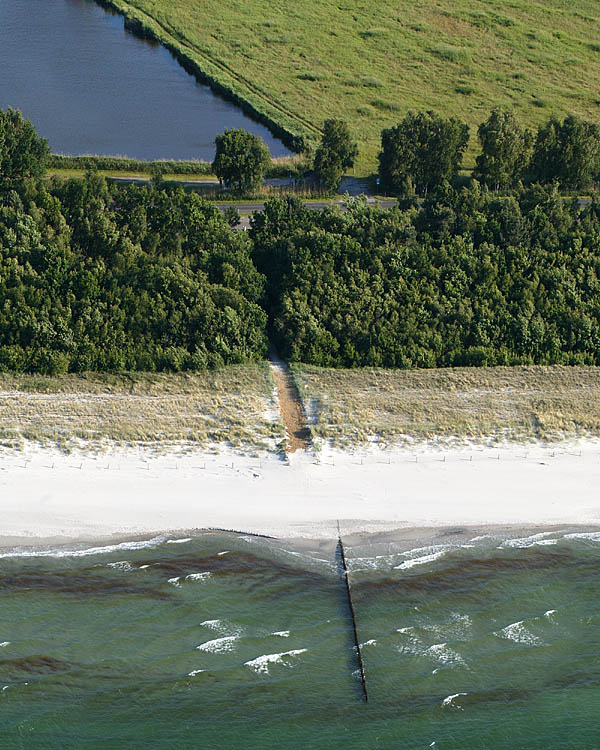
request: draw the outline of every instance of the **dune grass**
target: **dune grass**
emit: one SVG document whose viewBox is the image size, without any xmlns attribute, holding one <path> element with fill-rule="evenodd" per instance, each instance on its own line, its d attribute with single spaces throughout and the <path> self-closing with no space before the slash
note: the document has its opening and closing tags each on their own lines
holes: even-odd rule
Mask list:
<svg viewBox="0 0 600 750">
<path fill-rule="evenodd" d="M 415 370 L 393 370 L 373 369 L 335 370 L 295 364 L 293 373 L 310 417 L 313 439 L 331 441 L 336 445 L 347 446 L 364 444 L 376 436 L 385 443 L 406 443 L 440 438 L 482 441 L 511 439 L 521 441 L 540 439 L 550 441 L 570 437 L 600 434 L 600 367 L 533 366 Z"/>
<path fill-rule="evenodd" d="M 99 450 L 109 442 L 123 444 L 150 444 L 158 448 L 180 442 L 190 446 L 226 443 L 244 450 L 277 450 L 285 434 L 273 401 L 274 382 L 268 364 L 230 366 L 219 370 L 196 374 L 153 374 L 133 373 L 125 375 L 93 374 L 54 377 L 35 375 L 0 375 L 0 445 L 18 447 L 29 441 L 69 450 L 76 446 Z"/>
<path fill-rule="evenodd" d="M 434 369 L 428 370 L 332 369 L 296 364 L 291 368 L 305 406 L 315 447 L 326 440 L 343 447 L 359 446 L 377 438 L 381 444 L 403 444 L 435 439 L 488 441 L 499 440 L 549 440 L 600 434 L 600 367 L 519 367 Z M 0 446 L 15 448 L 31 441 L 69 451 L 76 447 L 100 451 L 109 444 L 152 445 L 158 452 L 176 444 L 185 447 L 231 445 L 245 452 L 285 450 L 285 431 L 273 396 L 274 382 L 267 362 L 258 364 L 231 366 L 215 371 L 192 374 L 94 374 L 57 376 L 0 374 Z"/>
<path fill-rule="evenodd" d="M 148 25 L 162 39 L 175 45 L 206 74 L 287 130 L 314 138 L 326 117 L 343 117 L 362 147 L 355 173 L 361 175 L 375 170 L 381 128 L 394 124 L 408 109 L 432 109 L 465 119 L 474 129 L 466 164 L 472 164 L 476 146 L 474 131 L 493 106 L 512 107 L 523 124 L 536 125 L 553 113 L 560 115 L 572 112 L 596 121 L 600 113 L 600 8 L 591 0 L 548 0 L 545 4 L 516 0 L 497 0 L 494 4 L 477 0 L 439 0 L 435 3 L 415 3 L 404 0 L 381 0 L 375 4 L 360 0 L 296 0 L 235 0 L 225 3 L 214 0 L 111 0 L 111 4 Z"/>
</svg>

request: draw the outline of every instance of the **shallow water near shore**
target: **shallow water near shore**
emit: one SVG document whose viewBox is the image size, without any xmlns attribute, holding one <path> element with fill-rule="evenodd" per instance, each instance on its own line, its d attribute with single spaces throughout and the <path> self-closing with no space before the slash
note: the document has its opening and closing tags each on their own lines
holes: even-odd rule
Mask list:
<svg viewBox="0 0 600 750">
<path fill-rule="evenodd" d="M 0 109 L 17 108 L 33 122 L 40 136 L 47 138 L 53 151 L 68 154 L 124 155 L 139 159 L 213 159 L 215 136 L 228 128 L 242 128 L 262 137 L 274 157 L 290 153 L 267 129 L 247 116 L 236 105 L 214 94 L 207 86 L 197 83 L 162 46 L 145 41 L 125 31 L 122 17 L 107 12 L 91 0 L 3 0 L 0 4 Z"/>
<path fill-rule="evenodd" d="M 363 702 L 346 599 L 332 544 L 290 544 L 242 534 L 208 533 L 169 539 L 165 537 L 94 548 L 34 550 L 35 554 L 0 557 L 0 747 L 99 748 L 108 746 L 135 748 L 202 747 L 291 748 L 589 748 L 596 747 L 600 723 L 600 531 L 564 529 L 508 536 L 496 533 L 448 534 L 414 547 L 391 539 L 350 539 L 346 547 L 370 700 Z"/>
</svg>

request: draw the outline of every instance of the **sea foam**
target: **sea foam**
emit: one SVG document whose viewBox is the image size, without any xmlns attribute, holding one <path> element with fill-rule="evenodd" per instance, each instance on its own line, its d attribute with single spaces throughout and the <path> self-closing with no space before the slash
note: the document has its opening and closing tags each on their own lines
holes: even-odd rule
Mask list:
<svg viewBox="0 0 600 750">
<path fill-rule="evenodd" d="M 200 623 L 200 625 L 204 626 L 217 631 L 221 631 L 224 626 L 224 622 L 219 619 L 214 619 L 210 620 L 206 620 Z"/>
<path fill-rule="evenodd" d="M 413 558 L 405 561 L 398 565 L 394 567 L 395 570 L 399 570 L 408 569 L 414 566 L 419 565 L 425 564 L 436 560 L 443 556 L 448 550 L 445 549 L 426 555 L 419 557 Z"/>
<path fill-rule="evenodd" d="M 452 612 L 446 621 L 429 625 L 422 625 L 421 627 L 428 632 L 432 633 L 434 637 L 442 637 L 452 641 L 462 641 L 469 640 L 472 630 L 472 622 L 470 617 L 456 612 Z"/>
<path fill-rule="evenodd" d="M 465 661 L 459 653 L 453 649 L 449 647 L 447 643 L 441 643 L 439 644 L 434 644 L 427 649 L 426 653 L 430 654 L 436 658 L 440 663 L 446 666 L 451 666 L 464 665 Z"/>
<path fill-rule="evenodd" d="M 307 651 L 307 649 L 297 649 L 279 653 L 262 655 L 252 660 L 245 662 L 245 666 L 247 666 L 258 674 L 269 674 L 269 666 L 273 664 L 280 664 L 289 666 L 285 661 L 290 657 L 294 657 Z"/>
<path fill-rule="evenodd" d="M 207 580 L 212 577 L 210 572 L 206 571 L 206 572 L 195 573 L 187 575 L 185 578 L 186 580 L 201 581 Z"/>
<path fill-rule="evenodd" d="M 118 561 L 116 562 L 108 563 L 108 567 L 114 568 L 116 569 L 120 569 L 124 571 L 130 571 L 134 569 L 129 561 Z"/>
<path fill-rule="evenodd" d="M 242 630 L 233 624 L 225 620 L 217 619 L 213 619 L 209 620 L 206 620 L 200 623 L 200 625 L 208 628 L 222 635 L 239 636 L 242 634 Z"/>
<path fill-rule="evenodd" d="M 235 642 L 240 636 L 234 635 L 232 636 L 226 636 L 211 640 L 201 644 L 196 647 L 198 650 L 210 653 L 224 653 L 233 650 Z"/>
<path fill-rule="evenodd" d="M 596 531 L 594 532 L 581 532 L 568 534 L 563 537 L 566 539 L 579 539 L 597 542 L 600 541 L 600 531 Z"/>
<path fill-rule="evenodd" d="M 524 645 L 537 646 L 544 645 L 543 641 L 528 630 L 525 626 L 523 621 L 519 621 L 509 625 L 494 634 L 498 636 Z"/>
<path fill-rule="evenodd" d="M 551 544 L 556 543 L 557 539 L 550 540 L 546 540 L 547 537 L 552 535 L 556 532 L 550 531 L 552 532 L 544 532 L 535 534 L 527 537 L 521 538 L 506 539 L 501 543 L 500 548 L 506 547 L 513 548 L 528 548 L 537 544 Z"/>
<path fill-rule="evenodd" d="M 468 694 L 465 692 L 460 692 L 455 694 L 447 696 L 442 702 L 442 706 L 446 707 L 450 707 L 455 709 L 464 710 L 460 705 L 454 703 L 455 699 L 461 696 L 465 696 Z"/>
<path fill-rule="evenodd" d="M 100 554 L 105 554 L 125 550 L 135 550 L 144 549 L 157 546 L 165 542 L 165 537 L 161 535 L 148 540 L 140 541 L 125 542 L 117 544 L 98 547 L 91 547 L 83 549 L 75 549 L 69 550 L 61 549 L 39 550 L 25 550 L 19 551 L 13 550 L 8 552 L 0 553 L 0 558 L 19 557 L 81 557 Z"/>
</svg>

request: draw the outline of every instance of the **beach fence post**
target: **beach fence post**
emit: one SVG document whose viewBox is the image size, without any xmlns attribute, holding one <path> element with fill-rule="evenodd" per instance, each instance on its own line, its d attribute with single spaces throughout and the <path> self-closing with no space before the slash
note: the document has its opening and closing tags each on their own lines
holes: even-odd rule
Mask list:
<svg viewBox="0 0 600 750">
<path fill-rule="evenodd" d="M 352 623 L 355 646 L 361 682 L 365 703 L 368 703 L 368 695 L 364 665 L 358 634 L 356 616 L 353 603 L 348 570 L 343 543 L 338 522 L 337 526 L 338 530 L 338 548 L 340 555 L 350 615 Z"/>
</svg>

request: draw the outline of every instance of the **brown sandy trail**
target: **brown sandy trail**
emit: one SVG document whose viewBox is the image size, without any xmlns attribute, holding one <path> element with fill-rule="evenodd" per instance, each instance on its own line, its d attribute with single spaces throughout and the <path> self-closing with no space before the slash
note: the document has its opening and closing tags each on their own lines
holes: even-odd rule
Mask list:
<svg viewBox="0 0 600 750">
<path fill-rule="evenodd" d="M 269 353 L 269 361 L 276 385 L 282 420 L 287 432 L 288 442 L 288 448 L 287 453 L 292 453 L 299 449 L 305 450 L 310 447 L 310 432 L 307 426 L 301 399 L 288 367 L 278 356 L 272 348 Z"/>
</svg>

